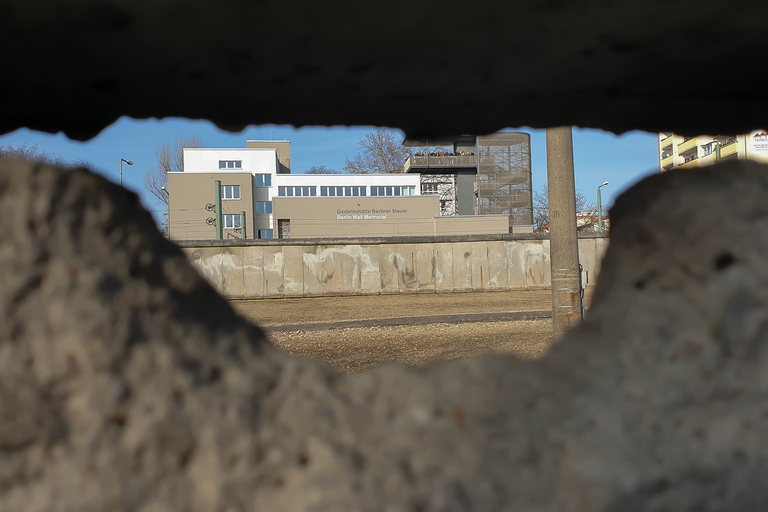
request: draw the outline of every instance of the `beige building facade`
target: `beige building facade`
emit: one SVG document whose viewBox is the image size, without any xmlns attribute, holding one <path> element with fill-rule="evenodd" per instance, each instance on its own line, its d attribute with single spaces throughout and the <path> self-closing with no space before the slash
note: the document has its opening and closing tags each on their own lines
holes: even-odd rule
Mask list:
<svg viewBox="0 0 768 512">
<path fill-rule="evenodd" d="M 504 215 L 464 216 L 440 217 L 439 196 L 413 196 L 402 197 L 334 198 L 276 198 L 274 202 L 274 214 L 278 228 L 278 238 L 307 238 L 330 237 L 347 238 L 405 236 L 428 236 L 482 234 L 499 234 L 508 232 L 508 217 Z"/>
<path fill-rule="evenodd" d="M 204 174 L 168 173 L 169 205 L 169 237 L 174 240 L 200 240 L 216 238 L 216 181 L 220 181 L 222 188 L 222 222 L 227 222 L 231 220 L 225 215 L 241 215 L 245 211 L 246 238 L 254 238 L 253 194 L 252 175 L 247 172 L 226 172 L 213 175 Z M 242 238 L 242 228 L 234 228 L 235 222 L 231 221 L 231 228 L 223 230 L 223 239 Z M 239 194 L 229 193 L 239 186 Z M 236 222 L 242 226 L 243 218 Z"/>
<path fill-rule="evenodd" d="M 288 141 L 247 141 L 247 148 L 184 148 L 184 172 L 168 173 L 169 209 L 169 235 L 172 240 L 261 239 L 417 236 L 484 234 L 504 234 L 509 232 L 508 215 L 475 215 L 441 217 L 439 194 L 422 193 L 419 174 L 341 175 L 290 174 L 290 146 Z"/>
</svg>

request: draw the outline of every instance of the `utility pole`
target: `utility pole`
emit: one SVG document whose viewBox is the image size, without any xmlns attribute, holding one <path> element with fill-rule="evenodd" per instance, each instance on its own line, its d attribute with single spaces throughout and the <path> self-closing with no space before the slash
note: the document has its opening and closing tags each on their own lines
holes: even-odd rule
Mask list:
<svg viewBox="0 0 768 512">
<path fill-rule="evenodd" d="M 222 211 L 221 188 L 221 180 L 215 180 L 215 212 L 216 216 L 215 220 L 216 232 L 216 240 L 223 240 L 223 222 Z"/>
<path fill-rule="evenodd" d="M 242 239 L 246 239 L 247 238 L 246 227 L 246 213 L 245 211 L 241 211 L 241 223 L 242 235 Z"/>
<path fill-rule="evenodd" d="M 581 318 L 581 292 L 576 215 L 572 130 L 571 126 L 546 129 L 547 165 L 548 194 L 550 221 L 550 250 L 554 337 L 558 338 L 568 329 L 578 324 Z"/>
</svg>

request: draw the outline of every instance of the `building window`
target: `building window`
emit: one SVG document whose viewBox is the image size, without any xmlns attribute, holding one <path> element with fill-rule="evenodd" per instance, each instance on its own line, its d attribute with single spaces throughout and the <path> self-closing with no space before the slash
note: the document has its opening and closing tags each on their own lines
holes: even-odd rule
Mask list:
<svg viewBox="0 0 768 512">
<path fill-rule="evenodd" d="M 241 169 L 242 167 L 242 161 L 219 161 L 219 169 Z"/>
<path fill-rule="evenodd" d="M 273 230 L 271 229 L 262 229 L 258 230 L 258 235 L 260 239 L 272 239 L 273 237 Z"/>
<path fill-rule="evenodd" d="M 259 187 L 270 187 L 271 185 L 271 174 L 257 174 L 255 175 L 256 179 L 256 186 Z"/>
<path fill-rule="evenodd" d="M 278 189 L 278 195 L 282 197 L 313 197 L 317 195 L 317 187 L 313 186 L 298 186 L 294 187 L 288 186 L 279 186 Z"/>
<path fill-rule="evenodd" d="M 421 185 L 422 189 L 422 194 L 438 194 L 438 184 L 436 183 L 425 183 Z"/>
<path fill-rule="evenodd" d="M 290 219 L 278 219 L 278 238 L 290 238 L 291 232 Z"/>
<path fill-rule="evenodd" d="M 223 229 L 241 229 L 241 214 L 225 214 L 221 217 L 223 217 Z"/>
<path fill-rule="evenodd" d="M 326 196 L 349 197 L 366 197 L 366 186 L 339 186 L 337 187 L 321 187 L 321 196 L 326 197 Z"/>
<path fill-rule="evenodd" d="M 415 186 L 371 186 L 371 196 L 408 196 L 415 195 Z"/>
<path fill-rule="evenodd" d="M 238 200 L 241 198 L 240 189 L 240 185 L 223 185 L 221 188 L 221 198 L 228 200 Z"/>
<path fill-rule="evenodd" d="M 256 213 L 259 214 L 271 214 L 272 212 L 272 202 L 270 201 L 259 201 L 257 202 L 256 203 L 257 209 Z"/>
</svg>

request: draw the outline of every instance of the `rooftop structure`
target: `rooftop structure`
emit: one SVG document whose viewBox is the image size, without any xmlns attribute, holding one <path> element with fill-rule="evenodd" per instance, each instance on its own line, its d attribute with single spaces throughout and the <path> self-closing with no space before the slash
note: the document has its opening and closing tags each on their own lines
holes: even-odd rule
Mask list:
<svg viewBox="0 0 768 512">
<path fill-rule="evenodd" d="M 449 138 L 416 140 L 408 139 L 403 144 L 416 149 L 413 155 L 405 163 L 403 172 L 420 174 L 422 193 L 437 193 L 440 197 L 442 215 L 466 215 L 470 214 L 493 215 L 503 214 L 509 217 L 510 231 L 514 225 L 529 225 L 533 224 L 530 142 L 530 134 L 517 132 L 503 132 L 495 134 L 482 136 L 467 135 Z"/>
</svg>

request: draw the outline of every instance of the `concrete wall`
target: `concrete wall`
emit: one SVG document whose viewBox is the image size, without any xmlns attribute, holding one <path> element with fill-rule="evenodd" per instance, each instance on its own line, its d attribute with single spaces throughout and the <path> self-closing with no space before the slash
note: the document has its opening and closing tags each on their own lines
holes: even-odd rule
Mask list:
<svg viewBox="0 0 768 512">
<path fill-rule="evenodd" d="M 232 298 L 290 297 L 304 296 L 455 292 L 546 288 L 550 286 L 549 240 L 542 236 L 497 235 L 458 237 L 418 237 L 387 239 L 344 239 L 316 241 L 305 240 L 275 241 L 208 242 L 194 241 L 180 244 L 191 260 L 225 297 Z M 580 259 L 591 284 L 596 280 L 600 262 L 608 243 L 607 236 L 585 236 L 579 240 Z"/>
</svg>

